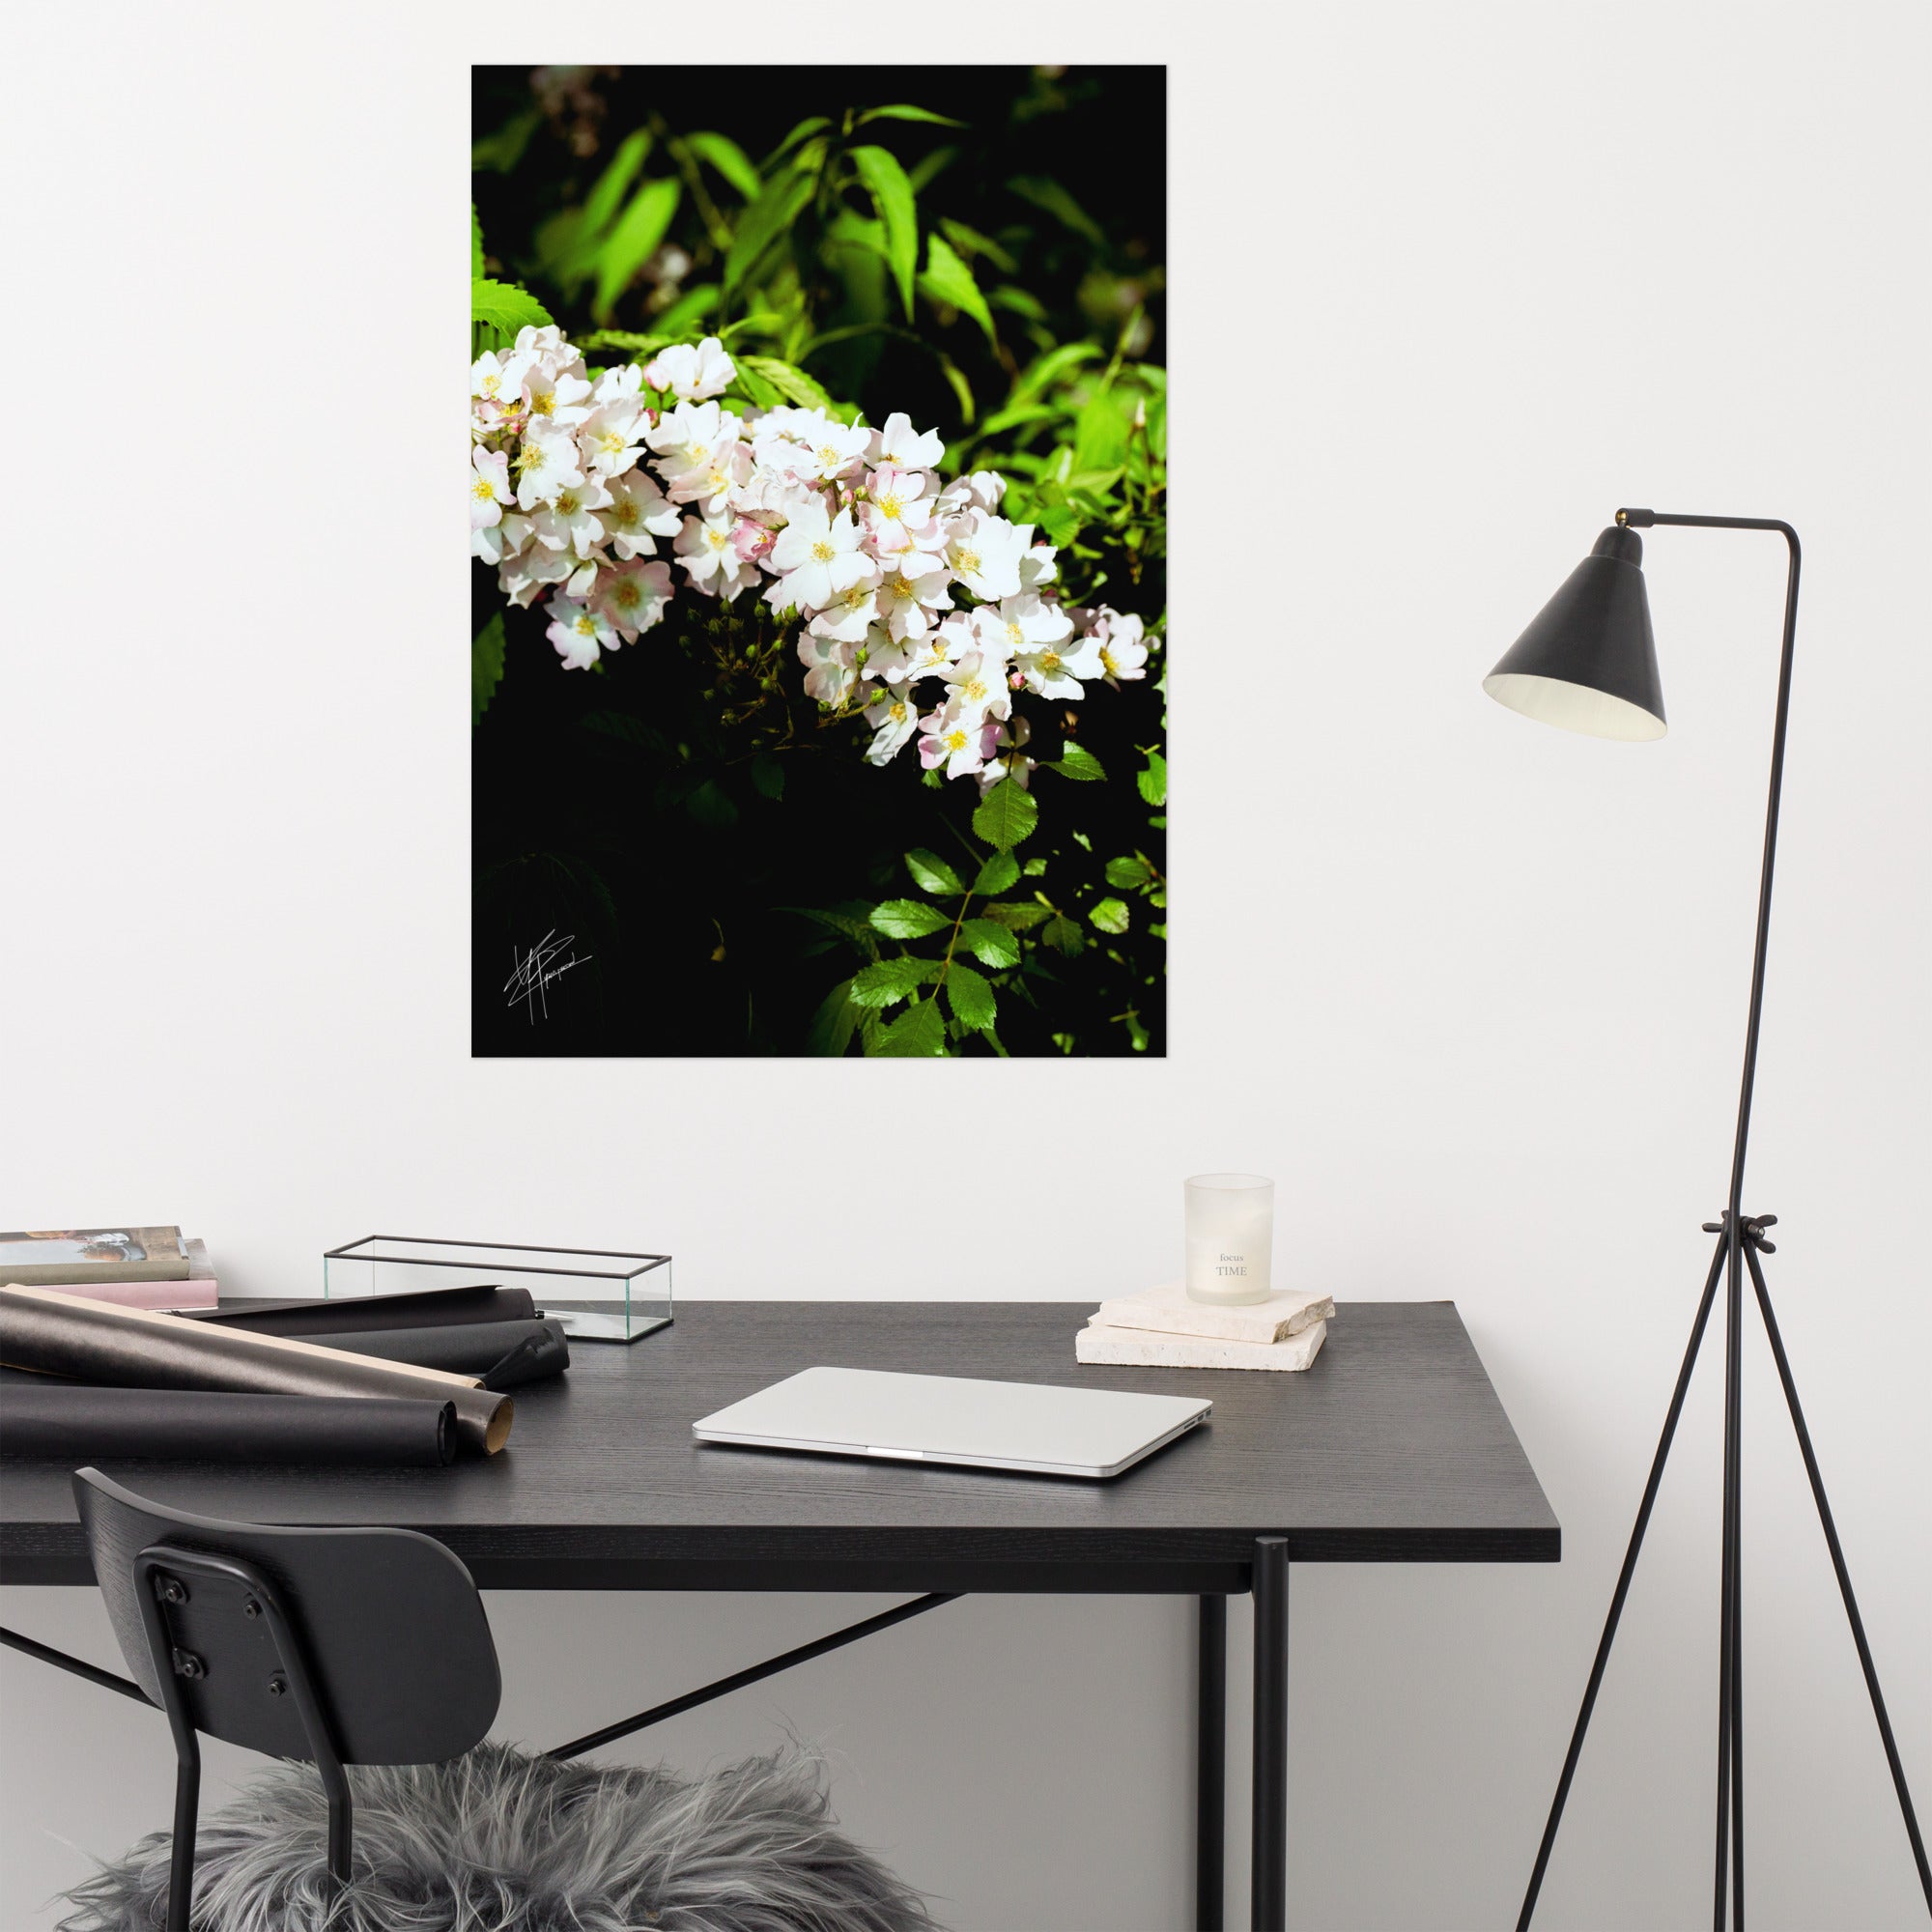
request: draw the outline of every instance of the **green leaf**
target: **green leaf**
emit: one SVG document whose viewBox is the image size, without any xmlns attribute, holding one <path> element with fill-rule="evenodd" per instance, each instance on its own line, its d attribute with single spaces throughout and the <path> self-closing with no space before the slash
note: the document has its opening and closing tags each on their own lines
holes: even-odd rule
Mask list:
<svg viewBox="0 0 1932 1932">
<path fill-rule="evenodd" d="M 1009 851 L 1031 835 L 1037 824 L 1037 807 L 1030 792 L 1009 779 L 994 785 L 975 811 L 972 823 L 974 834 L 986 843 L 1001 851 Z"/>
<path fill-rule="evenodd" d="M 945 238 L 935 231 L 928 233 L 926 271 L 921 279 L 922 291 L 936 304 L 947 304 L 970 316 L 981 328 L 989 343 L 998 346 L 993 319 L 971 270 Z"/>
<path fill-rule="evenodd" d="M 1050 385 L 1081 364 L 1102 355 L 1102 350 L 1092 342 L 1074 342 L 1062 345 L 1044 354 L 1027 368 L 1014 383 L 1009 405 L 1015 405 L 1037 398 Z"/>
<path fill-rule="evenodd" d="M 1143 798 L 1151 807 L 1159 808 L 1165 806 L 1167 795 L 1167 762 L 1159 752 L 1151 751 L 1146 753 L 1148 760 L 1148 766 L 1137 775 L 1137 784 Z"/>
<path fill-rule="evenodd" d="M 1079 926 L 1064 914 L 1055 914 L 1041 930 L 1040 937 L 1043 943 L 1069 957 L 1078 953 L 1086 942 Z"/>
<path fill-rule="evenodd" d="M 945 1054 L 945 1023 L 936 1000 L 929 999 L 914 1006 L 878 1036 L 875 1051 L 881 1057 L 939 1057 Z"/>
<path fill-rule="evenodd" d="M 781 907 L 778 909 L 794 913 L 855 941 L 867 952 L 876 952 L 876 936 L 866 916 L 870 909 L 861 906 L 855 911 L 834 908 Z"/>
<path fill-rule="evenodd" d="M 917 262 L 917 217 L 914 191 L 898 159 L 883 147 L 862 146 L 850 150 L 851 159 L 884 224 L 888 260 L 900 292 L 907 321 L 912 320 L 914 280 Z"/>
<path fill-rule="evenodd" d="M 920 986 L 937 976 L 938 968 L 935 963 L 909 957 L 902 957 L 878 961 L 861 970 L 850 983 L 850 998 L 861 1007 L 882 1009 L 909 996 Z"/>
<path fill-rule="evenodd" d="M 496 328 L 511 339 L 525 326 L 542 327 L 552 323 L 552 317 L 542 303 L 521 287 L 483 277 L 472 279 L 472 323 Z"/>
<path fill-rule="evenodd" d="M 652 143 L 652 135 L 645 129 L 636 130 L 624 140 L 591 189 L 582 207 L 579 233 L 587 250 L 593 249 L 618 213 L 625 196 L 640 171 Z"/>
<path fill-rule="evenodd" d="M 668 333 L 650 333 L 609 328 L 593 330 L 572 338 L 576 346 L 585 352 L 615 350 L 639 356 L 668 346 L 678 337 Z"/>
<path fill-rule="evenodd" d="M 967 127 L 967 123 L 952 119 L 923 108 L 908 104 L 890 104 L 869 109 L 860 115 L 854 126 L 863 126 L 871 121 L 882 118 L 909 122 L 924 123 L 958 128 Z"/>
<path fill-rule="evenodd" d="M 905 854 L 905 864 L 916 884 L 923 891 L 931 894 L 959 895 L 965 890 L 953 868 L 946 862 L 925 848 L 917 848 Z"/>
<path fill-rule="evenodd" d="M 1067 191 L 1058 182 L 1042 177 L 1020 177 L 1007 184 L 1012 192 L 1059 219 L 1064 225 L 1098 249 L 1105 249 L 1107 238 Z"/>
<path fill-rule="evenodd" d="M 1090 921 L 1098 930 L 1118 936 L 1126 932 L 1129 924 L 1129 908 L 1120 899 L 1109 897 L 1099 901 L 1089 914 Z"/>
<path fill-rule="evenodd" d="M 617 298 L 625 291 L 662 242 L 681 198 L 681 184 L 674 179 L 646 182 L 637 192 L 596 253 L 597 287 L 592 306 L 593 317 L 601 323 L 607 320 Z"/>
<path fill-rule="evenodd" d="M 831 128 L 832 122 L 825 116 L 812 116 L 796 125 L 767 158 L 763 165 L 763 172 L 768 174 L 776 162 L 796 145 L 814 134 Z"/>
<path fill-rule="evenodd" d="M 949 969 L 945 988 L 949 1003 L 956 1019 L 969 1030 L 978 1031 L 991 1027 L 997 1019 L 997 1003 L 992 986 L 980 974 L 955 960 Z"/>
<path fill-rule="evenodd" d="M 943 216 L 940 225 L 947 237 L 964 257 L 983 256 L 1006 274 L 1018 273 L 1018 264 L 1012 255 L 998 242 L 962 222 Z"/>
<path fill-rule="evenodd" d="M 471 207 L 472 222 L 471 238 L 472 242 L 472 280 L 485 279 L 485 254 L 479 216 L 472 201 Z"/>
<path fill-rule="evenodd" d="M 763 797 L 776 801 L 782 799 L 785 780 L 784 769 L 780 759 L 768 753 L 761 752 L 753 757 L 750 767 L 750 778 L 753 788 Z"/>
<path fill-rule="evenodd" d="M 980 869 L 972 889 L 975 895 L 991 895 L 1009 890 L 1020 876 L 1019 865 L 1009 852 L 999 852 L 986 860 Z"/>
<path fill-rule="evenodd" d="M 740 372 L 748 369 L 764 380 L 784 399 L 802 408 L 830 409 L 831 397 L 816 380 L 791 363 L 777 357 L 737 354 L 733 359 Z"/>
<path fill-rule="evenodd" d="M 1069 740 L 1064 746 L 1061 758 L 1046 765 L 1046 769 L 1057 771 L 1066 779 L 1091 781 L 1105 780 L 1105 772 L 1100 762 L 1093 753 L 1077 743 Z"/>
<path fill-rule="evenodd" d="M 811 171 L 796 166 L 770 182 L 739 220 L 725 262 L 724 284 L 726 299 L 757 264 L 769 247 L 781 236 L 786 235 L 813 192 L 814 181 Z"/>
<path fill-rule="evenodd" d="M 491 170 L 507 173 L 515 168 L 532 135 L 543 123 L 542 107 L 533 104 L 505 123 L 490 134 L 476 140 L 471 148 L 471 167 L 477 171 Z"/>
<path fill-rule="evenodd" d="M 996 901 L 984 905 L 983 912 L 985 917 L 1011 930 L 1024 930 L 1034 927 L 1049 918 L 1049 909 L 1037 903 L 1021 901 Z"/>
<path fill-rule="evenodd" d="M 820 1057 L 842 1057 L 847 1049 L 860 1013 L 849 997 L 853 982 L 849 979 L 836 986 L 817 1009 L 807 1033 L 806 1053 Z"/>
<path fill-rule="evenodd" d="M 692 153 L 710 165 L 740 193 L 747 203 L 755 202 L 763 185 L 758 171 L 739 146 L 724 134 L 713 131 L 700 131 L 684 137 Z"/>
<path fill-rule="evenodd" d="M 917 939 L 943 929 L 951 923 L 934 908 L 921 901 L 904 899 L 883 901 L 870 915 L 870 923 L 875 930 L 889 937 L 900 939 Z"/>
<path fill-rule="evenodd" d="M 1007 927 L 989 919 L 980 918 L 964 921 L 959 929 L 959 941 L 984 964 L 997 969 L 1012 967 L 1018 963 L 1020 955 L 1019 946 Z"/>
<path fill-rule="evenodd" d="M 691 287 L 657 319 L 665 342 L 682 339 L 696 331 L 698 323 L 717 309 L 723 292 L 718 284 L 706 283 Z"/>
<path fill-rule="evenodd" d="M 733 358 L 736 370 L 732 392 L 744 396 L 755 407 L 766 409 L 775 408 L 781 402 L 780 391 L 755 370 L 748 366 L 748 358 Z"/>
<path fill-rule="evenodd" d="M 941 371 L 951 385 L 959 404 L 963 423 L 970 427 L 975 419 L 975 402 L 968 381 L 950 356 L 941 352 L 938 355 Z"/>
<path fill-rule="evenodd" d="M 472 641 L 472 728 L 478 724 L 500 681 L 503 672 L 505 640 L 502 617 L 500 611 L 493 615 Z"/>
<path fill-rule="evenodd" d="M 693 791 L 685 801 L 686 809 L 692 817 L 700 824 L 717 829 L 724 829 L 735 824 L 739 816 L 738 808 L 716 779 L 707 779 Z"/>
<path fill-rule="evenodd" d="M 1074 470 L 1090 475 L 1119 469 L 1125 459 L 1129 432 L 1130 411 L 1123 407 L 1123 399 L 1106 387 L 1089 399 L 1081 412 L 1075 434 Z M 1078 487 L 1069 476 L 1069 487 Z"/>
<path fill-rule="evenodd" d="M 1144 859 L 1138 856 L 1117 858 L 1107 861 L 1104 869 L 1104 875 L 1108 884 L 1122 890 L 1136 889 L 1149 883 L 1152 877 L 1151 871 Z"/>
</svg>

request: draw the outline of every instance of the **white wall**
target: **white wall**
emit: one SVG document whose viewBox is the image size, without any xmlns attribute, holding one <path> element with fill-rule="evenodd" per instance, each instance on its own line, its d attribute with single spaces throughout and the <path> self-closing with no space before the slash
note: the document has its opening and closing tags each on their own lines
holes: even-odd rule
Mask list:
<svg viewBox="0 0 1932 1932">
<path fill-rule="evenodd" d="M 1926 1263 L 1927 886 L 1927 14 L 1918 5 L 1083 9 L 1032 4 L 816 17 L 742 5 L 675 55 L 906 61 L 1097 56 L 1172 61 L 1176 426 L 1174 1056 L 1164 1064 L 471 1064 L 467 1052 L 465 570 L 446 507 L 469 60 L 666 55 L 660 13 L 608 8 L 559 25 L 504 5 L 42 14 L 11 90 L 10 518 L 0 822 L 8 942 L 0 955 L 0 1219 L 175 1218 L 208 1237 L 231 1287 L 273 1294 L 313 1289 L 323 1247 L 379 1225 L 674 1249 L 688 1295 L 1094 1297 L 1139 1284 L 1177 1238 L 1179 1178 L 1230 1162 L 1282 1177 L 1287 1270 L 1346 1296 L 1455 1296 L 1565 1526 L 1561 1568 L 1308 1570 L 1293 1583 L 1292 1918 L 1300 1927 L 1495 1925 L 1514 1913 L 1694 1302 L 1728 1154 L 1782 577 L 1776 539 L 1659 530 L 1646 547 L 1673 729 L 1661 747 L 1601 745 L 1536 728 L 1487 702 L 1477 681 L 1621 502 L 1791 518 L 1808 546 L 1750 1206 L 1783 1217 L 1773 1283 L 1907 1762 L 1931 1810 Z M 1174 1603 L 972 1601 L 675 1725 L 656 1744 L 685 1765 L 759 1747 L 786 1720 L 838 1752 L 839 1808 L 966 1928 L 1178 1926 L 1188 1895 L 1187 1613 Z M 1752 1918 L 1764 1928 L 1918 1923 L 1905 1839 L 1765 1349 L 1747 1355 L 1746 1651 Z M 1549 1927 L 1676 1923 L 1708 1897 L 1715 1719 L 1718 1466 L 1715 1366 L 1696 1387 L 1545 1895 Z M 494 1598 L 514 1732 L 542 1741 L 830 1626 L 854 1602 Z M 4 1923 L 29 1926 L 84 1859 L 166 1821 L 167 1745 L 156 1721 L 5 1655 Z M 954 1125 L 976 1193 L 994 1101 L 1037 1138 L 952 1245 L 928 1234 L 948 1175 L 849 1204 L 851 1164 L 877 1139 Z M 4 1621 L 109 1656 L 89 1597 L 12 1589 Z M 1232 1844 L 1244 1859 L 1244 1726 L 1236 1721 Z"/>
</svg>

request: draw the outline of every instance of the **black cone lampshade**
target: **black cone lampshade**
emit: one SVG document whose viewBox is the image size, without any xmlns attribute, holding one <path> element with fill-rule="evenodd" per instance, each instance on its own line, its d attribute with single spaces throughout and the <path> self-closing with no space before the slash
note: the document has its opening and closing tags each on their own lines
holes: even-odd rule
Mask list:
<svg viewBox="0 0 1932 1932">
<path fill-rule="evenodd" d="M 1619 526 L 1605 529 L 1585 557 L 1483 682 L 1485 690 L 1501 703 L 1533 719 L 1587 735 L 1630 741 L 1654 740 L 1665 735 L 1665 718 L 1641 558 L 1643 542 L 1634 530 Z"/>
</svg>

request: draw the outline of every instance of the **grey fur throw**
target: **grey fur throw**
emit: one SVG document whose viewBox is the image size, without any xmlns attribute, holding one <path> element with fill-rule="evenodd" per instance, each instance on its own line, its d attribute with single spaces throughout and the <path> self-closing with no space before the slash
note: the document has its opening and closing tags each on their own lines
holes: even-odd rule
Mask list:
<svg viewBox="0 0 1932 1932">
<path fill-rule="evenodd" d="M 327 1804 L 312 1766 L 280 1764 L 199 1828 L 193 1932 L 933 1932 L 924 1903 L 886 1867 L 836 1829 L 817 1758 L 794 1747 L 686 1783 L 663 1769 L 601 1769 L 527 1756 L 502 1745 L 487 1745 L 442 1766 L 351 1769 L 355 1832 L 354 1884 L 333 1899 L 326 1868 Z M 75 1909 L 60 1932 L 156 1932 L 165 1921 L 170 1836 L 154 1833 L 66 1896 Z"/>
</svg>

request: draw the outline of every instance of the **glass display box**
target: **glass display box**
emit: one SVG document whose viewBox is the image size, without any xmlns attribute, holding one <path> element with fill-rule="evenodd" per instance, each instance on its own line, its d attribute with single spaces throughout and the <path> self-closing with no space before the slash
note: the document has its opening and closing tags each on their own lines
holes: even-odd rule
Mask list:
<svg viewBox="0 0 1932 1932">
<path fill-rule="evenodd" d="M 669 1324 L 673 1315 L 671 1256 L 664 1254 L 640 1254 L 372 1236 L 324 1254 L 324 1295 L 331 1299 L 482 1285 L 527 1288 L 539 1310 L 560 1321 L 568 1337 L 588 1341 L 634 1342 Z"/>
</svg>

